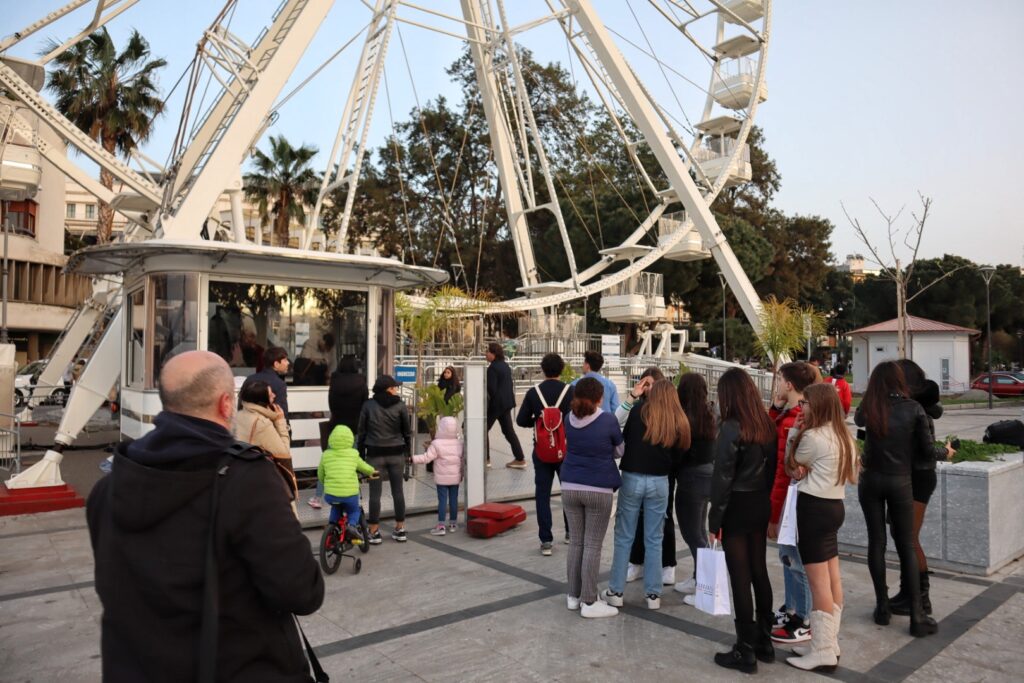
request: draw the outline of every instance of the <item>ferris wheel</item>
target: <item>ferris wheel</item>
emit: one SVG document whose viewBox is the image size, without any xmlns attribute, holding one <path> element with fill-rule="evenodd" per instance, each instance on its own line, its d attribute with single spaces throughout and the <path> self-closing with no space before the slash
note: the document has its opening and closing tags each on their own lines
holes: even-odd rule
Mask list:
<svg viewBox="0 0 1024 683">
<path fill-rule="evenodd" d="M 240 167 L 245 156 L 276 121 L 282 105 L 321 73 L 326 61 L 283 98 L 281 93 L 334 4 L 343 5 L 357 31 L 327 59 L 361 47 L 326 164 L 321 187 L 300 245 L 309 248 L 326 204 L 344 191 L 335 250 L 346 250 L 382 83 L 387 91 L 389 53 L 409 64 L 402 32 L 404 27 L 463 42 L 471 55 L 492 149 L 492 169 L 503 200 L 521 284 L 518 297 L 485 304 L 490 313 L 539 310 L 601 293 L 603 317 L 620 323 L 657 319 L 664 312 L 660 275 L 645 270 L 660 259 L 684 261 L 713 257 L 755 331 L 760 327 L 758 298 L 708 207 L 724 188 L 751 180 L 748 140 L 758 105 L 766 98 L 765 70 L 771 23 L 771 0 L 440 0 L 416 3 L 405 0 L 283 0 L 266 27 L 251 44 L 232 33 L 232 17 L 248 10 L 236 0 L 227 0 L 197 44 L 177 133 L 166 166 L 140 170 L 113 156 L 64 119 L 10 67 L 0 62 L 0 83 L 83 154 L 119 179 L 128 191 L 113 195 L 55 153 L 47 158 L 138 225 L 128 238 L 197 238 L 217 199 L 226 189 L 231 197 L 235 239 L 243 242 Z M 647 215 L 634 211 L 635 226 L 618 244 L 601 243 L 593 262 L 581 262 L 569 237 L 566 203 L 546 148 L 548 139 L 530 101 L 533 82 L 517 46 L 533 47 L 530 40 L 546 45 L 560 42 L 577 86 L 602 107 L 632 165 Z M 95 0 L 95 15 L 87 27 L 44 57 L 43 63 L 138 2 L 134 0 Z M 75 0 L 0 42 L 0 53 L 54 21 L 94 0 Z M 538 213 L 557 225 L 558 244 L 537 244 L 529 226 Z M 547 277 L 538 266 L 537 252 L 564 254 L 566 277 Z M 441 211 L 438 243 L 454 237 L 449 214 Z M 32 131 L 13 113 L 8 124 Z M 221 91 L 204 106 L 210 86 Z"/>
<path fill-rule="evenodd" d="M 765 69 L 770 26 L 771 0 L 627 0 L 606 5 L 636 22 L 633 34 L 605 20 L 590 0 L 544 0 L 536 3 L 500 0 L 460 0 L 461 14 L 404 2 L 377 0 L 371 8 L 362 49 L 302 246 L 309 246 L 326 201 L 334 189 L 347 188 L 335 248 L 343 249 L 351 222 L 380 84 L 387 79 L 387 55 L 403 25 L 414 25 L 447 36 L 463 36 L 472 57 L 521 282 L 519 297 L 482 306 L 488 312 L 525 311 L 551 307 L 601 292 L 603 317 L 616 322 L 637 322 L 658 319 L 665 311 L 660 275 L 643 271 L 660 259 L 687 261 L 714 257 L 753 326 L 758 327 L 758 299 L 708 207 L 724 188 L 751 180 L 748 138 L 758 105 L 766 98 Z M 542 40 L 551 40 L 555 26 L 580 86 L 603 107 L 634 167 L 641 194 L 651 199 L 646 215 L 637 215 L 634 229 L 618 245 L 603 245 L 593 263 L 579 263 L 566 226 L 566 205 L 545 148 L 545 136 L 531 106 L 531 80 L 516 45 L 530 46 L 530 33 L 542 33 Z M 538 249 L 562 249 L 569 276 L 563 279 L 544 279 L 534 257 Z M 560 244 L 535 244 L 529 228 L 530 215 L 547 212 L 557 225 Z M 660 168 L 645 167 L 640 149 L 646 145 Z M 451 224 L 447 210 L 441 215 L 438 246 Z M 675 65 L 694 65 L 704 73 L 685 73 Z M 654 86 L 670 100 L 672 107 L 658 99 Z M 641 74 L 654 74 L 654 84 Z"/>
</svg>

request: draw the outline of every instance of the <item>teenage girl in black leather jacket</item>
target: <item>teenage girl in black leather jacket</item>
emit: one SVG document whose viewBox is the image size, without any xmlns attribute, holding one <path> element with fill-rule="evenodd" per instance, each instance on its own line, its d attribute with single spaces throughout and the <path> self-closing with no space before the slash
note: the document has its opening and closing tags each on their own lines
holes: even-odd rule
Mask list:
<svg viewBox="0 0 1024 683">
<path fill-rule="evenodd" d="M 910 398 L 903 370 L 894 360 L 878 364 L 871 374 L 864 397 L 855 414 L 855 424 L 865 428 L 865 444 L 862 460 L 863 470 L 858 487 L 858 497 L 864 514 L 868 535 L 868 563 L 876 596 L 875 623 L 887 626 L 891 616 L 886 579 L 885 557 L 886 539 L 886 507 L 891 517 L 893 537 L 900 560 L 901 581 L 910 594 L 910 633 L 915 636 L 931 635 L 937 631 L 936 622 L 922 612 L 917 558 L 913 549 L 913 503 L 911 474 L 914 461 L 932 457 L 932 435 L 928 418 L 920 404 Z"/>
<path fill-rule="evenodd" d="M 716 443 L 711 488 L 709 523 L 710 537 L 721 538 L 730 577 L 735 614 L 736 643 L 731 651 L 714 655 L 716 664 L 748 673 L 756 672 L 757 661 L 774 662 L 774 652 L 770 637 L 773 620 L 771 587 L 766 565 L 767 529 L 770 513 L 770 492 L 775 475 L 777 454 L 775 425 L 768 416 L 758 390 L 745 370 L 734 368 L 723 374 L 718 384 L 718 399 L 722 421 Z"/>
</svg>

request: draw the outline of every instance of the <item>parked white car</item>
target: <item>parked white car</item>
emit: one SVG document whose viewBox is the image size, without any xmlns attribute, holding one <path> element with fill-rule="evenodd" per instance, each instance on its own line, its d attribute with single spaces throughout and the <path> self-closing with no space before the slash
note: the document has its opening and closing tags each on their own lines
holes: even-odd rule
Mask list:
<svg viewBox="0 0 1024 683">
<path fill-rule="evenodd" d="M 35 386 L 40 375 L 46 367 L 47 361 L 43 360 L 37 360 L 27 364 L 20 369 L 15 378 L 15 390 L 14 403 L 17 410 L 24 408 L 33 394 Z M 69 391 L 65 386 L 55 387 L 45 402 L 49 404 L 63 405 L 67 398 Z"/>
</svg>

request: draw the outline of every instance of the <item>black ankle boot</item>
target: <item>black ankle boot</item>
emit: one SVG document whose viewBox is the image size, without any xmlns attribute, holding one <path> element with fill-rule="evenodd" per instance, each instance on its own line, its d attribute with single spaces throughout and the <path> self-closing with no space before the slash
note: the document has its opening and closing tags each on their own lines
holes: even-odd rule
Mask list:
<svg viewBox="0 0 1024 683">
<path fill-rule="evenodd" d="M 757 660 L 764 663 L 773 663 L 775 660 L 775 653 L 773 643 L 771 639 L 771 633 L 774 623 L 774 615 L 771 611 L 764 613 L 759 613 L 757 617 L 757 640 L 754 648 Z"/>
<path fill-rule="evenodd" d="M 916 637 L 922 637 L 934 634 L 938 631 L 937 622 L 931 617 L 921 612 L 918 617 L 911 616 L 910 630 L 910 634 Z"/>
<path fill-rule="evenodd" d="M 758 626 L 753 622 L 743 623 L 738 620 L 734 622 L 737 636 L 737 641 L 729 652 L 715 654 L 714 659 L 716 664 L 725 668 L 737 670 L 747 674 L 757 673 L 757 659 L 755 655 L 753 644 L 757 640 Z"/>
<path fill-rule="evenodd" d="M 891 611 L 888 599 L 876 601 L 876 606 L 873 615 L 875 623 L 884 626 L 889 625 L 891 618 Z"/>
<path fill-rule="evenodd" d="M 910 592 L 906 589 L 901 579 L 900 588 L 898 593 L 889 599 L 889 606 L 892 614 L 903 616 L 909 616 L 911 613 L 911 603 Z"/>
<path fill-rule="evenodd" d="M 920 587 L 922 610 L 925 615 L 932 615 L 932 607 L 929 594 L 930 586 L 929 571 L 920 572 Z"/>
</svg>

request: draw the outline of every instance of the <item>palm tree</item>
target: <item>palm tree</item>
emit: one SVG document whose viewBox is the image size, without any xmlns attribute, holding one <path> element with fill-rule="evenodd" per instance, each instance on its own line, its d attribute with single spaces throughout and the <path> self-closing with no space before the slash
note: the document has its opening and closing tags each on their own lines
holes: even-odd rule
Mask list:
<svg viewBox="0 0 1024 683">
<path fill-rule="evenodd" d="M 167 65 L 163 58 L 150 60 L 149 43 L 134 29 L 120 54 L 106 29 L 102 28 L 59 55 L 55 60 L 55 68 L 48 74 L 47 87 L 55 96 L 55 106 L 60 112 L 110 153 L 127 156 L 151 136 L 153 120 L 165 109 L 156 82 L 156 71 Z M 113 211 L 107 203 L 100 202 L 96 241 L 104 244 L 110 240 Z M 114 177 L 109 171 L 101 168 L 100 181 L 108 189 L 113 189 Z M 43 52 L 49 52 L 58 45 L 51 40 Z"/>
<path fill-rule="evenodd" d="M 305 207 L 315 203 L 319 189 L 319 176 L 309 165 L 318 150 L 314 147 L 305 145 L 295 148 L 282 136 L 270 136 L 270 156 L 259 150 L 255 150 L 253 155 L 255 171 L 244 175 L 244 190 L 248 199 L 257 202 L 262 225 L 266 225 L 272 221 L 274 240 L 278 246 L 289 246 L 289 227 L 293 220 L 303 225 L 305 220 Z"/>
</svg>

